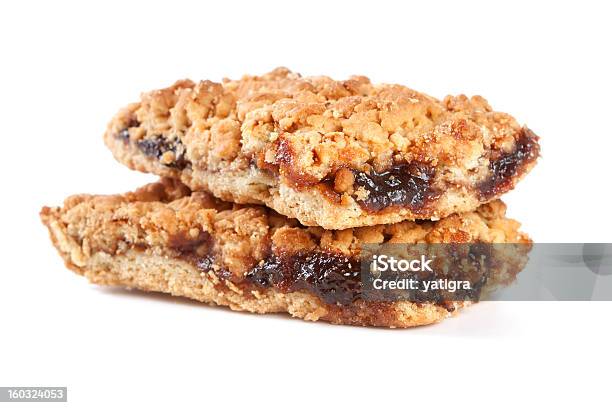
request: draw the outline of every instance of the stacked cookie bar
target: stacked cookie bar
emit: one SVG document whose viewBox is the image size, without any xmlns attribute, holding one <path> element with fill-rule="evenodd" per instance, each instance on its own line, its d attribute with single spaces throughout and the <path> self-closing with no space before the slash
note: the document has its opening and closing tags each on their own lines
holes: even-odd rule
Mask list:
<svg viewBox="0 0 612 408">
<path fill-rule="evenodd" d="M 530 243 L 529 237 L 519 231 L 518 222 L 505 218 L 505 205 L 497 199 L 512 188 L 535 165 L 539 152 L 538 137 L 507 114 L 495 112 L 482 97 L 449 96 L 441 101 L 399 85 L 374 85 L 364 76 L 338 82 L 327 77 L 304 77 L 281 68 L 261 76 L 249 76 L 220 83 L 180 81 L 168 88 L 143 94 L 141 100 L 122 109 L 110 123 L 103 139 L 118 161 L 131 168 L 161 176 L 160 181 L 123 195 L 107 196 L 76 195 L 67 199 L 61 208 L 43 208 L 41 216 L 54 244 L 70 268 L 96 283 L 163 292 L 256 313 L 283 312 L 308 320 L 325 320 L 333 323 L 395 327 L 407 327 L 438 322 L 466 305 L 468 301 L 371 301 L 362 296 L 359 255 L 364 244 L 395 243 Z M 501 279 L 509 282 L 520 269 L 518 260 Z"/>
</svg>

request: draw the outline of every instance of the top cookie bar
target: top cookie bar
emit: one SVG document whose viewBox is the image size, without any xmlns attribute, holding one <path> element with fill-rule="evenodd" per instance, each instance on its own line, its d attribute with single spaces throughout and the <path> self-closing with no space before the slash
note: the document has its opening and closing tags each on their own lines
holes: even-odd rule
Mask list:
<svg viewBox="0 0 612 408">
<path fill-rule="evenodd" d="M 538 137 L 508 114 L 495 112 L 483 97 L 447 96 L 442 101 L 399 85 L 374 85 L 363 75 L 339 82 L 323 76 L 305 78 L 283 67 L 261 76 L 246 76 L 239 80 L 225 80 L 221 83 L 180 81 L 167 88 L 143 94 L 140 102 L 129 105 L 114 117 L 105 134 L 105 142 L 118 160 L 133 169 L 179 179 L 194 190 L 205 190 L 224 200 L 240 203 L 264 204 L 282 214 L 297 219 L 304 225 L 340 229 L 418 219 L 438 219 L 454 213 L 471 211 L 510 190 L 534 166 L 539 154 Z"/>
</svg>

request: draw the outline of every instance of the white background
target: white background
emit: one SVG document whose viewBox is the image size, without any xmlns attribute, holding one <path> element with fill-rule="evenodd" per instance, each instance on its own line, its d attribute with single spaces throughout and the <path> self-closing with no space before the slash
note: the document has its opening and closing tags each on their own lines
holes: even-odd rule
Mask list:
<svg viewBox="0 0 612 408">
<path fill-rule="evenodd" d="M 100 139 L 107 122 L 120 107 L 138 98 L 140 92 L 168 85 L 178 78 L 212 79 L 262 73 L 282 64 L 305 75 L 324 74 L 339 78 L 363 73 L 376 82 L 398 82 L 440 98 L 449 93 L 483 94 L 497 110 L 509 112 L 542 136 L 542 157 L 536 169 L 506 199 L 510 213 L 537 242 L 611 242 L 610 193 L 612 80 L 610 11 L 604 3 L 484 2 L 480 3 L 390 2 L 236 2 L 225 0 L 211 4 L 171 2 L 165 4 L 114 2 L 2 2 L 0 9 L 0 116 L 2 181 L 0 303 L 0 386 L 68 386 L 70 406 L 198 405 L 213 406 L 344 406 L 401 404 L 415 406 L 610 406 L 611 326 L 612 303 L 483 303 L 439 325 L 413 330 L 364 329 L 303 322 L 280 316 L 252 316 L 167 297 L 94 287 L 64 268 L 37 216 L 41 205 L 59 205 L 69 193 L 121 193 L 153 180 L 153 176 L 135 173 L 116 163 Z"/>
</svg>

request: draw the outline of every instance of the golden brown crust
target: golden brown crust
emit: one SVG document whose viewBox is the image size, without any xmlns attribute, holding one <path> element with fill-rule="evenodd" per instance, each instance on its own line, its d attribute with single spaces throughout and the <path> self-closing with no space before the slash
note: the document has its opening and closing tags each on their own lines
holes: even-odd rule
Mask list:
<svg viewBox="0 0 612 408">
<path fill-rule="evenodd" d="M 236 81 L 227 80 L 222 83 L 181 81 L 168 88 L 144 94 L 140 102 L 122 109 L 109 125 L 104 139 L 117 159 L 132 168 L 165 176 L 179 178 L 192 189 L 209 191 L 219 198 L 240 203 L 264 204 L 287 216 L 299 219 L 305 225 L 317 225 L 333 229 L 397 222 L 406 219 L 436 219 L 458 212 L 467 212 L 513 188 L 516 183 L 535 163 L 539 150 L 536 136 L 507 114 L 495 112 L 482 97 L 449 96 L 441 101 L 399 85 L 374 85 L 366 77 L 354 77 L 345 81 L 335 81 L 327 77 L 303 77 L 282 68 L 262 76 L 246 76 Z M 354 178 L 379 174 L 406 163 L 418 166 L 408 182 L 412 188 L 402 200 L 372 203 L 367 200 L 374 193 Z M 411 185 L 416 177 L 418 188 Z"/>
<path fill-rule="evenodd" d="M 42 208 L 41 218 L 49 230 L 52 240 L 69 267 L 96 283 L 118 285 L 164 292 L 259 313 L 286 311 L 295 316 L 311 320 L 319 319 L 345 324 L 403 327 L 434 322 L 450 315 L 453 309 L 463 305 L 457 302 L 453 307 L 405 302 L 371 302 L 359 301 L 344 305 L 328 303 L 309 291 L 282 291 L 277 288 L 260 288 L 245 280 L 245 274 L 274 254 L 295 253 L 331 253 L 354 257 L 363 243 L 401 242 L 407 243 L 472 242 L 529 242 L 528 238 L 518 231 L 519 223 L 504 217 L 506 207 L 499 200 L 482 206 L 476 212 L 452 216 L 437 222 L 404 222 L 392 225 L 367 227 L 338 231 L 329 231 L 316 227 L 305 227 L 264 207 L 232 205 L 218 200 L 205 193 L 192 193 L 177 181 L 163 179 L 133 193 L 111 196 L 80 195 L 69 197 L 61 208 Z"/>
</svg>

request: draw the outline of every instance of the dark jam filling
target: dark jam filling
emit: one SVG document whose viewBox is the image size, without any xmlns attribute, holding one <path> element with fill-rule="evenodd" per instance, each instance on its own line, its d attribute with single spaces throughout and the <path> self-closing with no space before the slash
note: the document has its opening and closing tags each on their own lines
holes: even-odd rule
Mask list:
<svg viewBox="0 0 612 408">
<path fill-rule="evenodd" d="M 490 161 L 489 168 L 490 178 L 479 184 L 478 189 L 483 199 L 489 199 L 505 192 L 512 188 L 512 184 L 515 178 L 525 168 L 523 167 L 537 159 L 539 152 L 538 137 L 530 130 L 524 127 L 513 151 L 508 153 L 501 153 L 500 156 Z"/>
<path fill-rule="evenodd" d="M 431 185 L 435 174 L 435 169 L 425 163 L 417 162 L 410 163 L 398 165 L 386 171 L 378 173 L 373 170 L 369 173 L 361 172 L 354 172 L 356 188 L 362 187 L 369 193 L 366 199 L 357 201 L 362 208 L 370 212 L 377 212 L 392 206 L 406 207 L 417 213 L 423 210 L 441 194 Z"/>
<path fill-rule="evenodd" d="M 167 152 L 173 152 L 175 155 L 175 160 L 166 166 L 179 169 L 183 169 L 188 165 L 188 161 L 185 159 L 184 154 L 185 150 L 184 146 L 180 140 L 169 141 L 161 135 L 157 135 L 150 138 L 141 140 L 136 143 L 137 147 L 147 156 L 159 159 Z"/>
<path fill-rule="evenodd" d="M 245 275 L 246 280 L 262 288 L 273 287 L 283 292 L 290 292 L 304 290 L 315 294 L 327 303 L 347 305 L 359 299 L 388 302 L 405 300 L 422 303 L 431 303 L 451 307 L 451 301 L 464 300 L 478 301 L 482 288 L 487 282 L 489 265 L 483 268 L 481 257 L 483 250 L 476 244 L 470 245 L 468 254 L 454 252 L 454 246 L 449 245 L 441 259 L 437 259 L 441 264 L 438 270 L 444 270 L 443 275 L 437 272 L 411 273 L 386 274 L 384 278 L 393 280 L 410 279 L 420 282 L 442 279 L 461 281 L 468 280 L 471 284 L 469 289 L 462 289 L 452 292 L 443 289 L 424 291 L 419 290 L 401 291 L 386 291 L 370 290 L 365 296 L 361 273 L 361 264 L 359 259 L 352 259 L 343 255 L 321 251 L 279 255 L 273 255 Z M 363 277 L 372 281 L 366 283 L 368 288 L 374 288 L 373 281 L 375 277 L 368 272 Z M 206 266 L 206 262 L 199 262 L 198 267 Z M 490 251 L 490 246 L 484 245 L 484 251 Z M 486 257 L 490 260 L 490 252 Z M 445 261 L 448 267 L 444 268 Z"/>
<path fill-rule="evenodd" d="M 161 135 L 155 135 L 150 138 L 140 140 L 136 142 L 136 145 L 142 153 L 149 157 L 160 159 L 166 152 L 170 151 L 174 153 L 176 159 L 171 163 L 163 165 L 170 167 L 182 170 L 190 164 L 185 157 L 185 148 L 180 140 L 170 141 Z M 131 119 L 125 128 L 119 131 L 115 136 L 118 139 L 127 144 L 130 140 L 130 136 L 129 129 L 131 128 L 140 126 L 140 122 L 135 119 Z"/>
<path fill-rule="evenodd" d="M 329 304 L 349 304 L 361 297 L 360 262 L 342 255 L 322 252 L 308 252 L 279 256 L 273 255 L 247 273 L 246 279 L 258 286 L 264 288 L 274 287 L 283 292 L 290 292 L 304 290 L 315 294 Z"/>
<path fill-rule="evenodd" d="M 273 288 L 284 293 L 300 291 L 311 293 L 330 305 L 349 305 L 358 300 L 377 303 L 382 302 L 410 301 L 418 303 L 431 303 L 445 307 L 449 310 L 453 309 L 453 301 L 478 301 L 483 287 L 487 282 L 488 274 L 491 270 L 491 246 L 486 244 L 457 245 L 447 244 L 442 254 L 434 260 L 434 272 L 402 272 L 386 273 L 382 276 L 388 280 L 411 279 L 418 282 L 431 281 L 441 279 L 471 282 L 470 288 L 450 292 L 444 289 L 420 290 L 373 290 L 375 277 L 369 273 L 362 276 L 370 281 L 362 281 L 361 260 L 336 253 L 320 251 L 272 254 L 244 275 L 244 280 L 236 282 L 232 273 L 219 265 L 213 254 L 206 251 L 198 255 L 193 249 L 198 245 L 185 243 L 182 238 L 177 238 L 174 245 L 182 258 L 192 263 L 200 270 L 206 273 L 213 272 L 219 279 L 230 281 L 239 286 L 244 284 L 251 285 L 264 289 Z M 204 234 L 196 239 L 198 244 L 211 249 L 210 235 Z M 370 289 L 364 292 L 364 284 Z M 483 255 L 486 259 L 483 264 Z"/>
<path fill-rule="evenodd" d="M 116 137 L 126 143 L 129 141 L 130 137 L 129 130 L 128 128 L 125 128 L 123 129 L 117 133 Z"/>
<path fill-rule="evenodd" d="M 120 131 L 116 134 L 116 137 L 121 140 L 125 143 L 129 142 L 130 138 L 129 129 L 131 128 L 138 127 L 140 126 L 140 122 L 133 118 L 131 119 L 130 119 L 126 127 Z"/>
<path fill-rule="evenodd" d="M 177 251 L 182 255 L 188 256 L 193 255 L 203 246 L 207 253 L 213 245 L 213 240 L 211 235 L 207 232 L 201 230 L 196 237 L 190 236 L 184 233 L 175 234 L 169 237 L 168 246 Z"/>
</svg>

